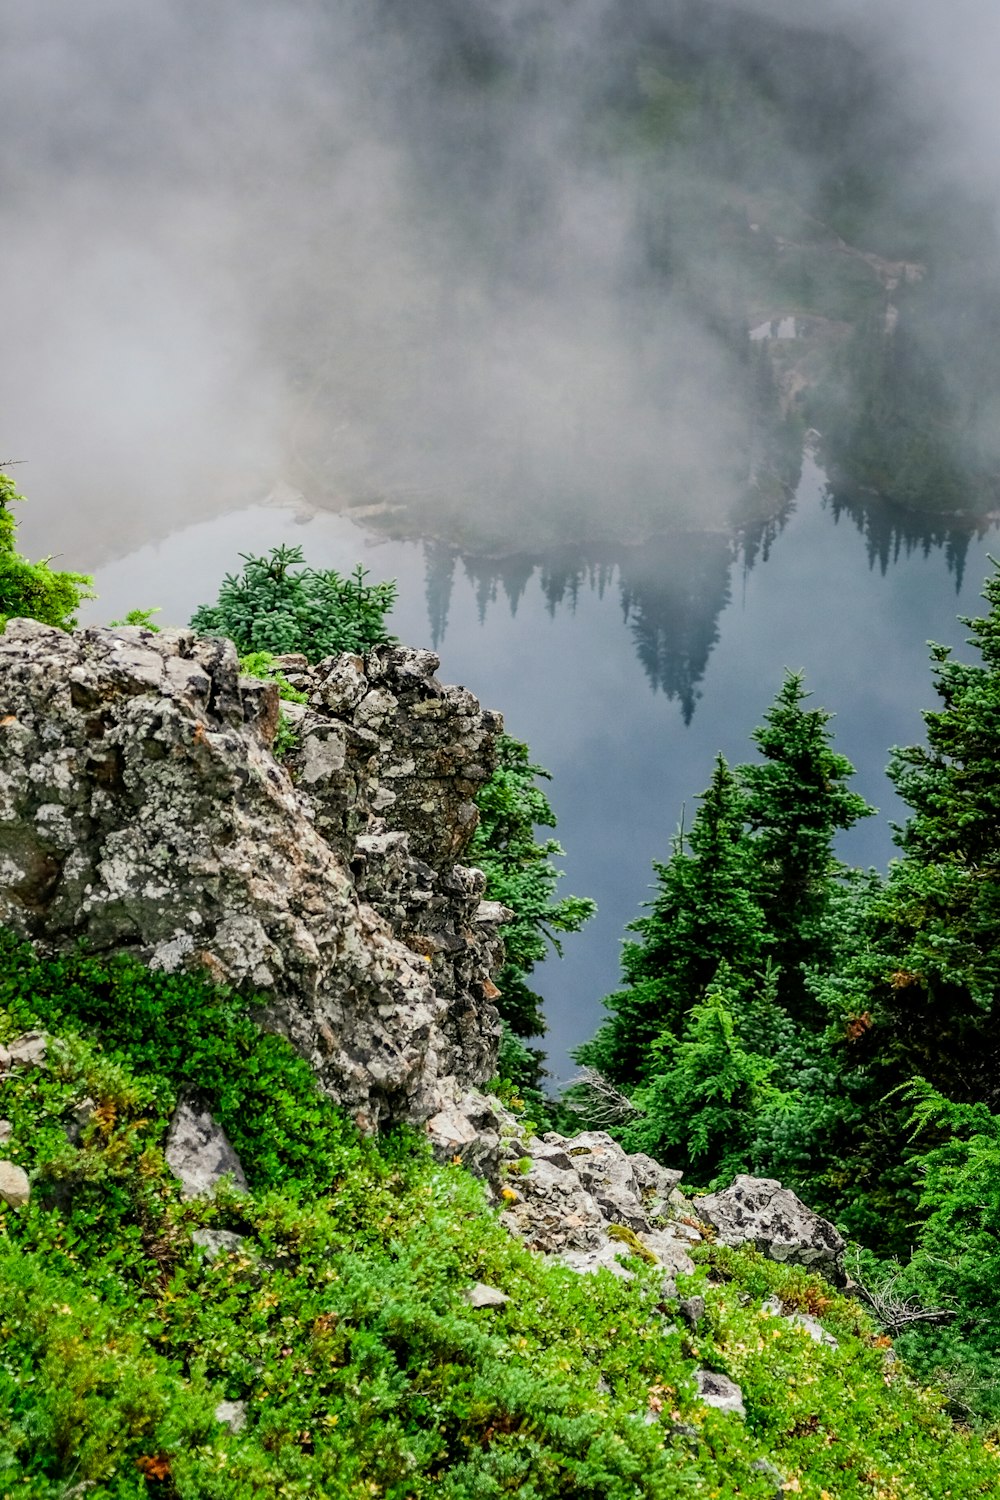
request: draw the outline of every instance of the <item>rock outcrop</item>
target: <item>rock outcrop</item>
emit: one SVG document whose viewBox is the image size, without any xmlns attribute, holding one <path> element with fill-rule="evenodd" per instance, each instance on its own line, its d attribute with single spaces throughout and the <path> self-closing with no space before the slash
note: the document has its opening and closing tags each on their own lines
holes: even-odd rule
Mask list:
<svg viewBox="0 0 1000 1500">
<path fill-rule="evenodd" d="M 700 1198 L 697 1203 L 698 1216 L 714 1229 L 717 1239 L 723 1244 L 734 1247 L 750 1243 L 772 1260 L 797 1264 L 821 1272 L 834 1281 L 840 1279 L 845 1242 L 834 1226 L 805 1206 L 795 1194 L 775 1180 L 739 1175 L 727 1190 Z"/>
<path fill-rule="evenodd" d="M 505 1227 L 532 1248 L 584 1273 L 603 1268 L 625 1275 L 619 1259 L 628 1254 L 665 1267 L 665 1293 L 674 1296 L 674 1275 L 694 1270 L 689 1252 L 693 1244 L 714 1239 L 734 1248 L 750 1243 L 774 1260 L 804 1265 L 840 1282 L 844 1243 L 837 1230 L 775 1181 L 739 1175 L 725 1192 L 688 1199 L 680 1190 L 681 1174 L 640 1153 L 629 1154 L 606 1132 L 590 1131 L 567 1137 L 551 1131 L 540 1137 L 524 1137 L 517 1118 L 496 1103 L 470 1092 L 454 1112 L 475 1134 L 474 1121 L 491 1148 L 480 1155 L 480 1168 L 490 1181 Z M 694 1297 L 681 1301 L 680 1315 L 695 1328 L 704 1312 L 704 1300 Z M 814 1320 L 796 1319 L 810 1336 L 828 1340 Z"/>
<path fill-rule="evenodd" d="M 421 1121 L 447 1110 L 461 1091 L 491 1075 L 499 1034 L 491 975 L 501 959 L 503 908 L 483 901 L 483 875 L 456 863 L 475 827 L 474 795 L 491 771 L 500 716 L 483 712 L 470 693 L 438 684 L 432 653 L 384 646 L 363 657 L 340 656 L 309 670 L 302 659 L 286 660 L 287 673 L 309 696 L 296 715 L 301 743 L 285 768 L 270 753 L 280 710 L 275 686 L 241 676 L 233 645 L 186 630 L 84 629 L 68 634 L 30 620 L 11 620 L 0 640 L 0 921 L 53 952 L 85 940 L 96 952 L 128 952 L 165 971 L 193 970 L 258 996 L 263 1023 L 288 1035 L 329 1091 L 368 1128 L 389 1120 Z"/>
<path fill-rule="evenodd" d="M 535 1250 L 553 1256 L 583 1274 L 605 1267 L 616 1274 L 625 1274 L 618 1259 L 625 1254 L 663 1265 L 669 1280 L 678 1273 L 694 1270 L 687 1249 L 702 1237 L 689 1216 L 689 1206 L 676 1188 L 682 1174 L 662 1167 L 643 1154 L 630 1156 L 607 1133 L 594 1131 L 567 1138 L 553 1132 L 524 1141 L 516 1134 L 516 1123 L 509 1115 L 499 1128 L 505 1132 L 500 1169 L 495 1180 L 502 1209 L 501 1222 Z"/>
<path fill-rule="evenodd" d="M 462 1160 L 490 1180 L 506 1227 L 533 1247 L 584 1273 L 604 1266 L 620 1274 L 623 1253 L 664 1266 L 667 1280 L 692 1268 L 687 1251 L 705 1227 L 725 1245 L 754 1244 L 766 1254 L 838 1276 L 844 1244 L 836 1230 L 774 1181 L 739 1176 L 728 1190 L 689 1203 L 679 1192 L 680 1174 L 624 1150 L 604 1132 L 523 1139 L 518 1121 L 475 1088 L 495 1070 L 499 1033 L 491 975 L 501 963 L 504 908 L 484 900 L 484 875 L 458 863 L 476 825 L 475 795 L 494 766 L 494 741 L 503 724 L 464 690 L 439 684 L 436 655 L 391 645 L 309 666 L 303 657 L 278 658 L 284 674 L 306 701 L 285 707 L 297 742 L 282 764 L 270 752 L 280 717 L 276 685 L 241 676 L 233 645 L 186 630 L 87 629 L 68 634 L 29 620 L 12 620 L 0 638 L 0 921 L 52 952 L 85 942 L 96 952 L 132 953 L 155 968 L 196 972 L 252 995 L 262 1023 L 285 1034 L 310 1062 L 323 1086 L 368 1129 L 399 1119 L 424 1125 L 439 1158 Z M 166 1152 L 187 1193 L 205 1192 L 226 1172 L 241 1183 L 240 1165 L 210 1119 L 183 1105 Z M 0 1048 L 0 1071 L 46 1066 L 47 1038 L 33 1032 Z M 5 1162 L 0 1197 L 26 1202 L 27 1187 Z"/>
<path fill-rule="evenodd" d="M 379 648 L 365 657 L 344 654 L 309 669 L 303 657 L 277 658 L 289 683 L 309 696 L 307 705 L 283 705 L 297 729 L 299 744 L 285 761 L 301 794 L 308 797 L 315 827 L 350 872 L 359 898 L 382 916 L 398 939 L 427 963 L 435 994 L 447 1003 L 441 1024 L 461 1064 L 452 1070 L 461 1080 L 480 1081 L 494 1071 L 498 1033 L 491 1001 L 498 995 L 489 976 L 500 962 L 499 928 L 508 915 L 501 906 L 483 900 L 485 882 L 482 872 L 457 863 L 479 820 L 474 798 L 494 767 L 494 740 L 502 728 L 500 715 L 483 711 L 474 696 L 462 687 L 444 686 L 435 677 L 440 658 L 428 651 L 395 646 Z"/>
</svg>

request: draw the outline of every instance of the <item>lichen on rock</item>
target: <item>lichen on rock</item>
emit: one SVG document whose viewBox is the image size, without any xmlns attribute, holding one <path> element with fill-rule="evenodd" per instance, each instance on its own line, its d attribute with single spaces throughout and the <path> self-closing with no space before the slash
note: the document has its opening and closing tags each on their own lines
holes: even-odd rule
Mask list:
<svg viewBox="0 0 1000 1500">
<path fill-rule="evenodd" d="M 309 694 L 295 755 L 283 766 L 270 751 L 278 720 L 277 688 L 242 675 L 232 643 L 183 630 L 85 628 L 69 633 L 28 620 L 11 620 L 0 640 L 0 922 L 53 952 L 84 942 L 96 953 L 126 952 L 167 971 L 190 970 L 262 998 L 261 1021 L 286 1035 L 313 1066 L 323 1086 L 368 1129 L 395 1120 L 424 1121 L 493 1072 L 500 1035 L 490 978 L 502 959 L 503 908 L 483 901 L 483 875 L 456 863 L 476 826 L 475 794 L 493 768 L 493 742 L 503 723 L 463 689 L 441 686 L 433 654 L 393 646 L 308 666 L 295 659 L 286 675 Z"/>
</svg>

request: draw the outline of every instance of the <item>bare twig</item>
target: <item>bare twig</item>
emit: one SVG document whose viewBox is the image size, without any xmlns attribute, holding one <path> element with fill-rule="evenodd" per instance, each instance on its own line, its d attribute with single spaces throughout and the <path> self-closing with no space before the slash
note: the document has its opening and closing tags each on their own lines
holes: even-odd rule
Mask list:
<svg viewBox="0 0 1000 1500">
<path fill-rule="evenodd" d="M 641 1115 L 642 1111 L 608 1079 L 596 1069 L 585 1067 L 568 1084 L 563 1095 L 564 1103 L 574 1112 L 583 1116 L 598 1129 L 620 1125 Z"/>
<path fill-rule="evenodd" d="M 861 1275 L 859 1254 L 855 1251 L 855 1263 L 851 1275 L 855 1290 L 870 1309 L 875 1319 L 891 1337 L 895 1337 L 907 1327 L 918 1322 L 940 1323 L 949 1321 L 956 1316 L 956 1309 L 926 1307 L 915 1294 L 904 1295 L 898 1286 L 904 1268 L 899 1266 L 878 1286 L 866 1284 Z"/>
</svg>

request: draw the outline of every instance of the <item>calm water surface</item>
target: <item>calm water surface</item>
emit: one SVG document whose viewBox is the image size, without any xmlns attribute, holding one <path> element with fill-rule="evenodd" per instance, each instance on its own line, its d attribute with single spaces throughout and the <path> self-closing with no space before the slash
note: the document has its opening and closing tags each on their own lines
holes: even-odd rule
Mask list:
<svg viewBox="0 0 1000 1500">
<path fill-rule="evenodd" d="M 748 571 L 729 558 L 724 540 L 679 539 L 648 552 L 624 573 L 607 563 L 575 584 L 524 561 L 501 568 L 457 560 L 448 591 L 448 560 L 416 543 L 377 541 L 341 515 L 309 515 L 293 505 L 258 504 L 184 529 L 96 569 L 99 602 L 86 608 L 85 621 L 106 621 L 135 606 L 160 605 L 162 623 L 184 623 L 198 604 L 213 599 L 222 574 L 235 568 L 239 551 L 261 551 L 279 542 L 300 543 L 312 565 L 349 569 L 359 559 L 378 576 L 399 578 L 400 597 L 391 628 L 410 645 L 438 643 L 443 680 L 464 683 L 486 704 L 503 710 L 509 731 L 528 741 L 537 759 L 554 773 L 550 793 L 566 852 L 564 889 L 596 897 L 600 915 L 538 973 L 538 986 L 547 999 L 549 1064 L 557 1079 L 571 1075 L 570 1050 L 590 1036 L 601 1018 L 600 997 L 616 986 L 620 937 L 649 891 L 652 859 L 665 857 L 682 811 L 706 785 L 717 750 L 733 760 L 750 759 L 749 734 L 774 696 L 786 667 L 804 671 L 815 702 L 835 712 L 836 744 L 859 768 L 855 786 L 882 811 L 844 837 L 840 853 L 854 863 L 883 865 L 893 852 L 888 822 L 902 814 L 884 774 L 888 746 L 922 737 L 921 709 L 934 706 L 925 642 L 962 643 L 966 633 L 955 616 L 976 613 L 991 541 L 971 539 L 960 584 L 945 549 L 930 544 L 904 549 L 884 569 L 872 564 L 866 540 L 847 516 L 836 520 L 824 497 L 824 476 L 807 461 L 793 515 L 764 560 Z"/>
</svg>

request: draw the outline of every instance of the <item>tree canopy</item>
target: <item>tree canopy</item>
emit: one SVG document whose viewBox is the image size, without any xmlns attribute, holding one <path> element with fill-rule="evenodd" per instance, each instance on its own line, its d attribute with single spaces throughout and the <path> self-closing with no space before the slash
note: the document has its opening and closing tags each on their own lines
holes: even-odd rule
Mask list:
<svg viewBox="0 0 1000 1500">
<path fill-rule="evenodd" d="M 243 570 L 225 576 L 215 604 L 200 606 L 190 623 L 203 633 L 226 636 L 234 641 L 240 654 L 267 652 L 276 655 L 301 652 L 312 662 L 342 651 L 362 652 L 393 639 L 384 623 L 395 602 L 397 590 L 395 582 L 367 583 L 367 572 L 360 564 L 346 578 L 333 569 L 314 569 L 306 564 L 301 547 L 283 545 L 272 548 L 266 556 L 242 554 Z"/>
<path fill-rule="evenodd" d="M 605 1001 L 610 1016 L 577 1057 L 626 1094 L 616 1120 L 602 1120 L 626 1142 L 684 1170 L 693 1184 L 713 1185 L 741 1169 L 779 1178 L 869 1247 L 858 1260 L 873 1301 L 921 1372 L 945 1379 L 960 1412 L 1000 1422 L 1000 1362 L 991 1332 L 1000 1313 L 995 1246 L 1000 1199 L 1000 624 L 1000 573 L 985 583 L 986 614 L 967 622 L 979 661 L 957 661 L 944 646 L 930 647 L 938 708 L 925 714 L 927 742 L 893 751 L 888 773 L 911 813 L 895 834 L 900 853 L 885 876 L 848 868 L 833 856 L 833 839 L 873 810 L 847 786 L 853 767 L 832 745 L 827 712 L 808 707 L 801 677 L 789 675 L 753 738 L 762 758 L 730 771 L 720 757 L 689 834 L 678 834 L 669 861 L 656 867 L 656 894 L 623 950 L 623 986 Z M 585 1117 L 589 1092 L 581 1087 L 567 1101 Z"/>
</svg>

